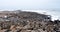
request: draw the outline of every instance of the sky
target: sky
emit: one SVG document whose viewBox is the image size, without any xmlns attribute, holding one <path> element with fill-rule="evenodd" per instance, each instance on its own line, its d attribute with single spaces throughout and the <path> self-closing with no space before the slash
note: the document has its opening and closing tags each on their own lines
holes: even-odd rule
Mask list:
<svg viewBox="0 0 60 32">
<path fill-rule="evenodd" d="M 47 12 L 47 14 L 53 15 L 55 17 L 52 17 L 57 19 L 58 17 L 60 20 L 60 14 L 59 16 L 60 8 L 60 0 L 0 0 L 0 10 L 16 10 L 20 9 L 21 10 L 30 10 L 28 11 L 33 10 L 34 11 L 38 10 L 39 13 L 43 11 L 42 10 Z M 48 11 L 46 11 L 46 10 L 47 10 Z M 52 13 L 53 14 L 51 14 L 51 13 Z"/>
<path fill-rule="evenodd" d="M 31 10 L 35 9 L 33 10 L 44 9 L 51 9 L 52 10 L 53 9 L 58 10 L 56 9 L 60 9 L 60 0 L 0 0 L 0 9 L 19 9 L 24 10 L 22 9 L 26 10 L 29 9 L 27 10 L 33 9 Z"/>
</svg>

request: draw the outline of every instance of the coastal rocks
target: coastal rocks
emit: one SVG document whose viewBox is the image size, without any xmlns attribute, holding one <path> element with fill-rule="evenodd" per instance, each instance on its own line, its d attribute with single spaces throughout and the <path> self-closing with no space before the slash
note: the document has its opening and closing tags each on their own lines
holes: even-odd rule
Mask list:
<svg viewBox="0 0 60 32">
<path fill-rule="evenodd" d="M 20 12 L 20 13 L 1 13 L 0 15 L 2 15 L 2 16 L 0 16 L 0 19 L 1 21 L 0 21 L 0 32 L 59 32 L 60 31 L 60 22 L 57 20 L 54 22 L 54 21 L 51 21 L 51 17 L 48 17 L 49 15 L 39 14 L 34 12 Z M 9 21 L 6 21 L 6 20 L 9 20 Z M 6 16 L 8 16 L 6 17 Z M 3 15 L 2 14 L 3 14 Z M 3 16 L 3 17 L 2 16 Z M 4 17 L 5 16 L 5 17 Z M 2 20 L 1 19 L 2 19 Z M 4 20 L 4 21 L 3 21 Z M 49 20 L 49 21 L 48 20 Z"/>
</svg>

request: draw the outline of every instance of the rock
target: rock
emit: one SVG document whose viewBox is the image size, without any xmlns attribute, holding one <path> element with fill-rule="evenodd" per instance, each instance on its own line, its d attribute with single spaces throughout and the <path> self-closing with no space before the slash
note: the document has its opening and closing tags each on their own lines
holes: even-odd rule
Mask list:
<svg viewBox="0 0 60 32">
<path fill-rule="evenodd" d="M 60 32 L 60 29 L 59 29 L 60 28 L 60 21 L 59 20 L 56 20 L 55 22 L 54 21 L 51 21 L 51 18 L 50 15 L 44 15 L 44 14 L 35 13 L 35 12 L 21 12 L 18 10 L 18 11 L 13 11 L 13 12 L 4 12 L 4 13 L 0 13 L 0 20 L 2 20 L 2 21 L 0 21 L 0 32 Z M 9 21 L 6 21 L 6 20 L 9 20 Z M 4 16 L 6 16 L 4 17 Z M 19 11 L 19 12 L 18 12 Z M 59 31 L 58 31 L 59 30 Z"/>
</svg>

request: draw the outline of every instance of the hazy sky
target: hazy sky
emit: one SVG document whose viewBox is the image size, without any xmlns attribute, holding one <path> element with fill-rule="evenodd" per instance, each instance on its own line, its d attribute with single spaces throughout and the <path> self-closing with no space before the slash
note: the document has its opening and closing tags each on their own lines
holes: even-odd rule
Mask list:
<svg viewBox="0 0 60 32">
<path fill-rule="evenodd" d="M 25 10 L 38 10 L 43 9 L 44 10 L 48 9 L 47 13 L 54 16 L 53 18 L 59 18 L 60 20 L 60 14 L 59 16 L 60 10 L 60 0 L 0 0 L 0 10 L 14 10 L 18 9 Z M 43 11 L 39 11 L 37 12 L 41 12 Z M 55 10 L 56 10 L 56 11 L 55 12 Z"/>
<path fill-rule="evenodd" d="M 25 9 L 23 10 L 30 9 L 56 9 L 54 10 L 59 9 L 60 9 L 60 0 L 0 0 L 0 9 L 23 9 L 21 10 Z"/>
</svg>

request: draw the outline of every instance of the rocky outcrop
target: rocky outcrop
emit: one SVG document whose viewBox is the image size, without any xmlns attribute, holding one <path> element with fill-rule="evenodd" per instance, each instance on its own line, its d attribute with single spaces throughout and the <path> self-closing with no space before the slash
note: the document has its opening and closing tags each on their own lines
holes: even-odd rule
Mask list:
<svg viewBox="0 0 60 32">
<path fill-rule="evenodd" d="M 48 15 L 40 14 L 34 12 L 6 13 L 5 16 L 8 16 L 5 18 L 4 15 L 3 15 L 3 17 L 0 18 L 5 21 L 0 21 L 0 32 L 57 32 L 58 31 L 59 32 L 60 31 L 60 21 L 59 20 L 56 20 L 56 21 L 51 21 L 51 18 L 50 17 L 48 17 Z M 6 21 L 6 20 L 9 20 L 9 21 Z M 49 18 L 49 21 L 48 21 Z M 11 15 L 9 16 L 9 15 Z M 4 14 L 4 13 L 3 14 Z M 4 19 L 5 19 L 5 20 Z"/>
</svg>

